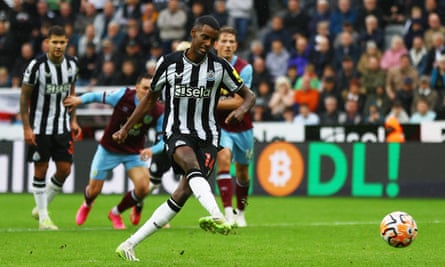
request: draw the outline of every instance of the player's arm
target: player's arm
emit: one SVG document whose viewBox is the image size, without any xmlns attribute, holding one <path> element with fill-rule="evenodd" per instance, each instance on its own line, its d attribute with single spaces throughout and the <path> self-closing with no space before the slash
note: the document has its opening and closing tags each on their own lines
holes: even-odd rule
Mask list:
<svg viewBox="0 0 445 267">
<path fill-rule="evenodd" d="M 150 147 L 142 150 L 141 149 L 140 156 L 142 160 L 147 160 L 152 157 L 153 154 L 157 154 L 161 153 L 164 149 L 165 143 L 162 136 L 162 129 L 163 131 L 162 125 L 163 127 L 164 114 L 162 114 L 158 119 L 156 125 L 156 133 L 161 135 L 158 141 Z"/>
<path fill-rule="evenodd" d="M 256 100 L 256 96 L 255 95 L 247 86 L 243 85 L 239 91 L 237 92 L 243 99 L 243 101 L 241 105 L 230 113 L 227 117 L 225 121 L 226 123 L 237 122 L 241 122 L 243 118 L 246 113 L 250 111 L 250 110 L 254 105 Z"/>
<path fill-rule="evenodd" d="M 33 89 L 33 86 L 28 84 L 23 83 L 22 85 L 20 99 L 20 113 L 22 120 L 23 127 L 24 133 L 24 139 L 27 144 L 33 145 L 37 145 L 33 131 L 33 130 L 30 124 L 28 108 L 28 104 L 30 100 Z"/>
<path fill-rule="evenodd" d="M 118 143 L 123 143 L 126 139 L 128 132 L 134 124 L 141 120 L 143 116 L 149 112 L 154 106 L 161 93 L 160 91 L 151 91 L 146 95 L 144 96 L 135 109 L 125 124 L 121 127 L 119 131 L 115 132 L 112 137 Z"/>
<path fill-rule="evenodd" d="M 233 110 L 237 108 L 242 105 L 243 99 L 243 98 L 237 94 L 233 94 L 233 96 L 229 97 L 220 97 L 220 98 L 217 105 L 217 109 L 228 110 Z"/>
<path fill-rule="evenodd" d="M 72 132 L 73 134 L 74 132 L 74 140 L 80 140 L 81 138 L 82 130 L 78 123 L 77 118 L 76 112 L 75 108 L 71 108 L 70 111 L 71 120 L 70 125 Z M 72 84 L 71 85 L 70 92 L 70 96 L 75 96 L 75 87 L 74 83 Z"/>
</svg>

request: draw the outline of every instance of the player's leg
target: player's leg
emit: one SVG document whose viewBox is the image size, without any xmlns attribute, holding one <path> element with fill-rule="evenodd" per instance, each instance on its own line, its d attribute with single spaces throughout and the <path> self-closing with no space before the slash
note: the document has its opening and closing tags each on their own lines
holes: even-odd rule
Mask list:
<svg viewBox="0 0 445 267">
<path fill-rule="evenodd" d="M 253 131 L 251 130 L 238 133 L 232 133 L 233 140 L 235 140 L 235 144 L 233 152 L 233 156 L 236 163 L 236 180 L 235 191 L 237 199 L 237 210 L 235 218 L 236 223 L 238 227 L 243 227 L 247 226 L 245 218 L 245 208 L 247 204 L 248 195 L 250 183 L 249 169 L 249 165 L 252 160 L 253 156 L 253 148 L 254 144 Z"/>
<path fill-rule="evenodd" d="M 230 169 L 232 160 L 232 156 L 233 142 L 228 132 L 221 130 L 221 138 L 220 145 L 224 148 L 217 152 L 217 171 L 216 180 L 225 214 L 226 220 L 233 225 L 234 221 L 234 216 L 232 204 L 233 192 L 233 184 L 232 177 L 230 173 Z"/>
<path fill-rule="evenodd" d="M 135 255 L 134 248 L 146 238 L 155 233 L 175 217 L 192 193 L 185 178 L 181 180 L 177 188 L 170 198 L 156 209 L 148 220 L 132 235 L 126 240 L 119 245 L 115 252 L 123 259 L 131 261 L 139 261 Z"/>
</svg>

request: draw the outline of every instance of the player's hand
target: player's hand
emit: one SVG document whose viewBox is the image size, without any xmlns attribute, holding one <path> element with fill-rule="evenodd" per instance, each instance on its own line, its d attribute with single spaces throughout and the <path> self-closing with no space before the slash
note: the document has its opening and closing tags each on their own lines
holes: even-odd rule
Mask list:
<svg viewBox="0 0 445 267">
<path fill-rule="evenodd" d="M 68 107 L 70 113 L 71 112 L 72 112 L 74 108 L 81 104 L 82 103 L 81 98 L 76 96 L 70 95 L 71 96 L 67 96 L 64 100 L 63 103 L 65 107 Z"/>
<path fill-rule="evenodd" d="M 122 128 L 119 131 L 115 132 L 112 136 L 113 140 L 120 144 L 124 143 L 126 139 L 128 134 L 126 130 Z"/>
<path fill-rule="evenodd" d="M 35 134 L 34 134 L 32 129 L 30 128 L 25 128 L 24 131 L 24 139 L 26 144 L 31 145 L 37 146 L 37 143 L 35 138 Z"/>
<path fill-rule="evenodd" d="M 243 120 L 245 113 L 240 109 L 235 109 L 226 117 L 225 122 L 227 124 L 239 123 L 240 122 Z"/>
<path fill-rule="evenodd" d="M 80 141 L 82 138 L 82 130 L 77 121 L 73 121 L 71 122 L 71 126 L 72 136 L 74 141 Z"/>
<path fill-rule="evenodd" d="M 140 156 L 141 160 L 146 161 L 150 158 L 152 157 L 152 152 L 151 148 L 146 148 L 140 151 Z"/>
</svg>

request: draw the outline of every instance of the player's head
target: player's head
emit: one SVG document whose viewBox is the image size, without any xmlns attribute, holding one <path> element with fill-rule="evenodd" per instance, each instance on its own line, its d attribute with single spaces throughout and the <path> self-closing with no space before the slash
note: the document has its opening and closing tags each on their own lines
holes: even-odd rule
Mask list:
<svg viewBox="0 0 445 267">
<path fill-rule="evenodd" d="M 48 54 L 51 60 L 56 62 L 60 62 L 62 60 L 68 43 L 68 39 L 65 32 L 64 27 L 57 25 L 53 26 L 51 26 L 48 31 L 47 39 L 46 40 L 48 47 Z"/>
<path fill-rule="evenodd" d="M 151 74 L 145 73 L 146 74 L 139 75 L 136 81 L 136 95 L 139 100 L 143 98 L 149 92 L 152 79 L 153 76 Z"/>
<path fill-rule="evenodd" d="M 236 36 L 237 34 L 236 30 L 232 27 L 226 26 L 222 26 L 224 27 L 221 27 L 219 32 L 219 36 L 216 42 L 215 43 L 215 48 L 217 52 L 218 56 L 222 57 L 230 61 L 234 55 L 237 49 L 237 40 Z"/>
<path fill-rule="evenodd" d="M 192 39 L 190 52 L 194 54 L 199 57 L 203 56 L 212 48 L 214 43 L 218 37 L 220 27 L 218 21 L 213 17 L 209 15 L 205 15 L 197 18 L 193 27 L 191 31 L 191 35 Z"/>
</svg>

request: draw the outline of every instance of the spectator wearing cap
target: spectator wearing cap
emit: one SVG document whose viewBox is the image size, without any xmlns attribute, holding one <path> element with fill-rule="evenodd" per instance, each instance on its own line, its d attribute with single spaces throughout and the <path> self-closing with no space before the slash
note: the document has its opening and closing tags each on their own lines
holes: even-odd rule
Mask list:
<svg viewBox="0 0 445 267">
<path fill-rule="evenodd" d="M 396 94 L 395 95 L 395 99 L 401 103 L 404 109 L 408 114 L 409 115 L 411 115 L 411 106 L 413 101 L 414 95 L 414 90 L 413 79 L 409 77 L 404 77 L 403 82 L 401 89 L 397 90 Z"/>
<path fill-rule="evenodd" d="M 391 39 L 391 47 L 386 50 L 385 50 L 380 63 L 382 69 L 387 70 L 391 68 L 400 66 L 400 60 L 401 56 L 407 54 L 408 52 L 404 44 L 403 39 L 400 35 L 394 35 Z"/>
<path fill-rule="evenodd" d="M 430 82 L 431 87 L 439 93 L 442 98 L 445 96 L 445 53 L 438 58 L 437 65 L 432 71 L 431 76 L 431 84 Z"/>
<path fill-rule="evenodd" d="M 410 63 L 409 55 L 404 54 L 399 58 L 400 66 L 391 68 L 387 73 L 387 77 L 385 85 L 388 96 L 393 100 L 397 91 L 404 86 L 404 83 L 407 77 L 411 78 L 412 85 L 415 89 L 418 84 L 419 75 L 416 68 Z M 408 108 L 407 112 L 410 110 Z"/>
<path fill-rule="evenodd" d="M 339 0 L 337 5 L 334 10 L 330 18 L 330 32 L 335 36 L 342 31 L 342 26 L 343 26 L 345 22 L 349 22 L 351 25 L 355 25 L 357 20 L 357 11 L 351 8 L 351 1 L 349 0 Z"/>
<path fill-rule="evenodd" d="M 430 86 L 430 78 L 427 76 L 421 76 L 420 79 L 420 83 L 417 89 L 413 91 L 413 102 L 411 108 L 411 112 L 415 112 L 416 110 L 416 106 L 419 99 L 424 98 L 432 109 L 435 110 L 439 108 L 439 95 L 437 91 L 436 90 L 432 90 Z"/>
<path fill-rule="evenodd" d="M 363 52 L 360 56 L 357 66 L 358 71 L 362 74 L 369 68 L 369 61 L 371 57 L 376 59 L 378 60 L 379 68 L 382 55 L 382 53 L 380 49 L 379 49 L 374 41 L 368 41 L 366 44 L 365 50 Z"/>
<path fill-rule="evenodd" d="M 364 90 L 367 95 L 372 95 L 376 93 L 376 87 L 382 85 L 383 87 L 386 81 L 386 72 L 381 69 L 380 67 L 378 58 L 374 56 L 372 56 L 368 58 L 368 64 L 365 70 L 361 73 L 360 78 L 360 83 L 361 83 Z"/>
</svg>

